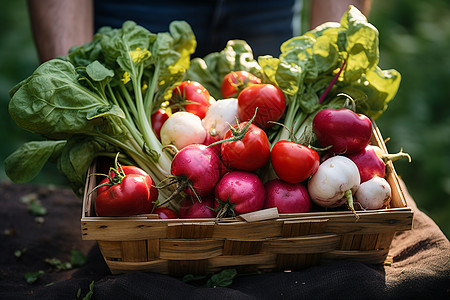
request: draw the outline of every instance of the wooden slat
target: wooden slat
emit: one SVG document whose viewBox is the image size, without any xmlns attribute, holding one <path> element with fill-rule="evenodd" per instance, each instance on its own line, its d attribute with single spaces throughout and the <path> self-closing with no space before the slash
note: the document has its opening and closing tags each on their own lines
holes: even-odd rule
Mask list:
<svg viewBox="0 0 450 300">
<path fill-rule="evenodd" d="M 328 220 L 327 219 L 321 220 L 320 218 L 316 220 L 287 220 L 283 221 L 281 236 L 286 237 L 301 236 L 311 234 L 317 234 L 325 232 L 326 224 Z"/>
<path fill-rule="evenodd" d="M 285 238 L 278 239 L 270 241 L 266 243 L 266 248 L 268 252 L 280 254 L 294 254 L 317 253 L 321 253 L 330 251 L 337 248 L 337 247 L 341 238 L 337 235 L 331 234 L 325 234 L 321 235 L 314 235 L 301 237 Z"/>
<path fill-rule="evenodd" d="M 401 211 L 389 212 L 381 212 L 364 214 L 360 214 L 360 218 L 356 221 L 354 215 L 351 214 L 347 215 L 342 215 L 330 217 L 327 226 L 326 232 L 343 234 L 346 233 L 358 234 L 375 233 L 410 230 L 412 227 L 413 215 L 412 211 Z"/>
<path fill-rule="evenodd" d="M 107 260 L 108 267 L 110 268 L 112 274 L 117 274 L 124 273 L 132 271 L 145 271 L 159 273 L 164 274 L 168 274 L 168 260 L 156 260 L 145 262 L 129 262 L 109 261 Z"/>
<path fill-rule="evenodd" d="M 244 265 L 258 265 L 262 264 L 266 265 L 270 264 L 275 265 L 276 255 L 272 253 L 260 253 L 262 254 L 244 255 L 224 255 L 215 257 L 208 260 L 210 268 L 225 267 Z"/>
<path fill-rule="evenodd" d="M 262 248 L 263 242 L 263 240 L 239 240 L 227 239 L 224 241 L 223 250 L 223 255 L 248 255 L 260 253 Z"/>
<path fill-rule="evenodd" d="M 362 250 L 375 250 L 377 249 L 376 246 L 378 238 L 378 234 L 366 234 L 362 236 L 360 245 L 359 249 Z"/>
<path fill-rule="evenodd" d="M 389 249 L 393 238 L 395 234 L 395 232 L 388 232 L 386 233 L 382 233 L 378 235 L 378 237 L 375 249 Z"/>
<path fill-rule="evenodd" d="M 206 259 L 218 256 L 222 254 L 224 241 L 215 239 L 202 239 L 198 240 L 192 239 L 160 239 L 160 259 L 177 260 L 193 260 Z"/>
<path fill-rule="evenodd" d="M 144 262 L 148 260 L 147 257 L 147 241 L 145 240 L 141 240 L 139 241 L 123 241 L 122 244 L 122 255 L 123 261 L 128 262 Z"/>
<path fill-rule="evenodd" d="M 344 234 L 346 235 L 341 235 L 340 241 L 338 249 L 343 250 L 351 250 L 353 240 L 354 236 L 355 235 L 349 234 Z"/>
<path fill-rule="evenodd" d="M 173 223 L 168 225 L 168 229 L 167 236 L 169 238 L 208 238 L 212 237 L 215 223 L 213 222 L 202 222 L 204 223 L 198 222 L 200 223 Z"/>
<path fill-rule="evenodd" d="M 219 223 L 215 228 L 213 235 L 214 238 L 222 238 L 239 239 L 244 237 L 250 239 L 256 239 L 276 237 L 281 235 L 282 223 L 275 220 L 269 220 L 267 221 L 262 221 L 255 223 L 239 222 L 227 223 L 223 224 Z"/>
<path fill-rule="evenodd" d="M 159 259 L 160 255 L 159 244 L 159 239 L 150 239 L 148 240 L 147 241 L 147 254 L 148 260 L 154 260 Z"/>
<path fill-rule="evenodd" d="M 359 250 L 360 248 L 362 237 L 362 235 L 360 234 L 355 234 L 354 236 L 353 234 L 353 239 L 351 245 L 350 250 Z"/>
<path fill-rule="evenodd" d="M 119 241 L 98 241 L 98 245 L 100 250 L 101 251 L 103 256 L 107 259 L 118 260 L 122 260 L 122 243 Z"/>
</svg>

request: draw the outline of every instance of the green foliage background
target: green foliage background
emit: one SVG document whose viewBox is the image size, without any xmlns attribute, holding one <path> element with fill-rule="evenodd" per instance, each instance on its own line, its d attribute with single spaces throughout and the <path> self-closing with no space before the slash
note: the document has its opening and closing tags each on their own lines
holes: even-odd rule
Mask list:
<svg viewBox="0 0 450 300">
<path fill-rule="evenodd" d="M 373 1 L 369 21 L 377 27 L 380 33 L 380 68 L 385 69 L 394 68 L 402 74 L 402 82 L 397 96 L 390 104 L 388 109 L 377 122 L 385 138 L 391 138 L 386 144 L 390 152 L 397 152 L 402 148 L 413 157 L 412 164 L 402 160 L 395 163 L 398 174 L 403 178 L 418 207 L 432 217 L 449 238 L 450 235 L 450 65 L 450 3 L 446 0 L 398 0 L 396 1 Z M 31 74 L 38 67 L 38 60 L 32 37 L 25 0 L 3 1 L 0 11 L 0 133 L 1 140 L 0 149 L 0 181 L 8 181 L 3 168 L 3 160 L 24 142 L 30 140 L 39 138 L 17 127 L 9 116 L 7 109 L 9 98 L 8 91 L 17 83 Z M 46 184 L 65 185 L 65 180 L 58 173 L 55 166 L 50 165 L 45 168 L 40 177 L 34 180 L 33 184 Z M 305 1 L 303 25 L 307 22 L 308 1 Z"/>
</svg>

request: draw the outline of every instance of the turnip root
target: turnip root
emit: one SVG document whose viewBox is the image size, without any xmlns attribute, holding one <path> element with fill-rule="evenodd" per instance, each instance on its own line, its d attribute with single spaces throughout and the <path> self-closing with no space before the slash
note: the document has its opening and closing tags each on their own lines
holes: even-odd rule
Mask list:
<svg viewBox="0 0 450 300">
<path fill-rule="evenodd" d="M 388 182 L 382 177 L 375 176 L 368 181 L 361 183 L 359 188 L 356 192 L 355 197 L 361 208 L 366 209 L 379 209 L 384 207 L 390 202 L 391 196 L 391 188 Z"/>
<path fill-rule="evenodd" d="M 201 119 L 197 115 L 187 112 L 181 111 L 173 114 L 166 120 L 161 128 L 160 134 L 161 136 L 161 143 L 164 145 L 173 145 L 179 150 L 190 144 L 200 144 L 204 142 L 206 138 L 206 129 L 202 126 Z"/>
<path fill-rule="evenodd" d="M 320 165 L 318 170 L 311 178 L 308 183 L 308 191 L 313 202 L 322 207 L 329 208 L 337 207 L 347 203 L 350 209 L 354 212 L 353 201 L 353 195 L 360 186 L 360 177 L 358 169 L 355 163 L 347 157 L 341 156 L 335 156 L 326 160 Z"/>
<path fill-rule="evenodd" d="M 238 100 L 235 98 L 229 98 L 216 101 L 211 105 L 206 113 L 205 117 L 203 118 L 202 123 L 207 132 L 213 136 L 217 136 L 222 140 L 226 132 L 230 129 L 230 125 L 235 125 L 237 121 L 237 116 Z"/>
</svg>

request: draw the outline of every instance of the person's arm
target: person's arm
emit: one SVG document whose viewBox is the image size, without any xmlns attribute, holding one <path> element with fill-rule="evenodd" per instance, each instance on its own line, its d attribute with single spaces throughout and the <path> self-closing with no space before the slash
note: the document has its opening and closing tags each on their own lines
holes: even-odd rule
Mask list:
<svg viewBox="0 0 450 300">
<path fill-rule="evenodd" d="M 66 56 L 69 49 L 73 46 L 80 46 L 91 40 L 93 36 L 93 0 L 28 0 L 28 7 L 33 35 L 39 58 L 41 62 L 60 56 Z"/>
<path fill-rule="evenodd" d="M 371 0 L 311 0 L 310 23 L 310 29 L 312 29 L 323 23 L 332 21 L 339 22 L 342 16 L 348 9 L 350 4 L 359 9 L 367 18 L 369 16 L 371 4 Z"/>
</svg>

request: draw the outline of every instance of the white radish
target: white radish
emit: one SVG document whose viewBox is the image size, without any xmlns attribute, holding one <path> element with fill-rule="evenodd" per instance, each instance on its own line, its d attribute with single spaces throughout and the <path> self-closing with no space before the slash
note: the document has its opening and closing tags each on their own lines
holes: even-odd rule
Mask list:
<svg viewBox="0 0 450 300">
<path fill-rule="evenodd" d="M 190 144 L 200 144 L 204 142 L 206 137 L 206 131 L 202 124 L 201 119 L 196 115 L 192 113 L 188 112 L 181 111 L 173 114 L 166 120 L 161 128 L 160 134 L 161 136 L 161 143 L 164 145 L 173 145 L 179 150 Z"/>
<path fill-rule="evenodd" d="M 353 200 L 353 195 L 360 186 L 360 178 L 359 171 L 355 163 L 347 157 L 341 156 L 334 156 L 324 161 L 319 167 L 317 171 L 310 179 L 308 183 L 308 191 L 313 202 L 322 207 L 331 208 L 340 206 L 347 202 L 348 205 L 354 213 Z"/>
<path fill-rule="evenodd" d="M 361 184 L 355 195 L 357 201 L 363 209 L 380 209 L 384 207 L 389 203 L 392 196 L 391 188 L 389 184 L 385 179 L 381 177 L 376 176 Z"/>
<path fill-rule="evenodd" d="M 222 140 L 226 132 L 230 129 L 230 125 L 235 125 L 237 120 L 237 110 L 238 102 L 236 98 L 230 98 L 228 99 L 222 99 L 215 102 L 211 105 L 206 113 L 205 117 L 203 118 L 202 123 L 205 128 L 207 132 L 213 136 L 217 136 Z"/>
</svg>

